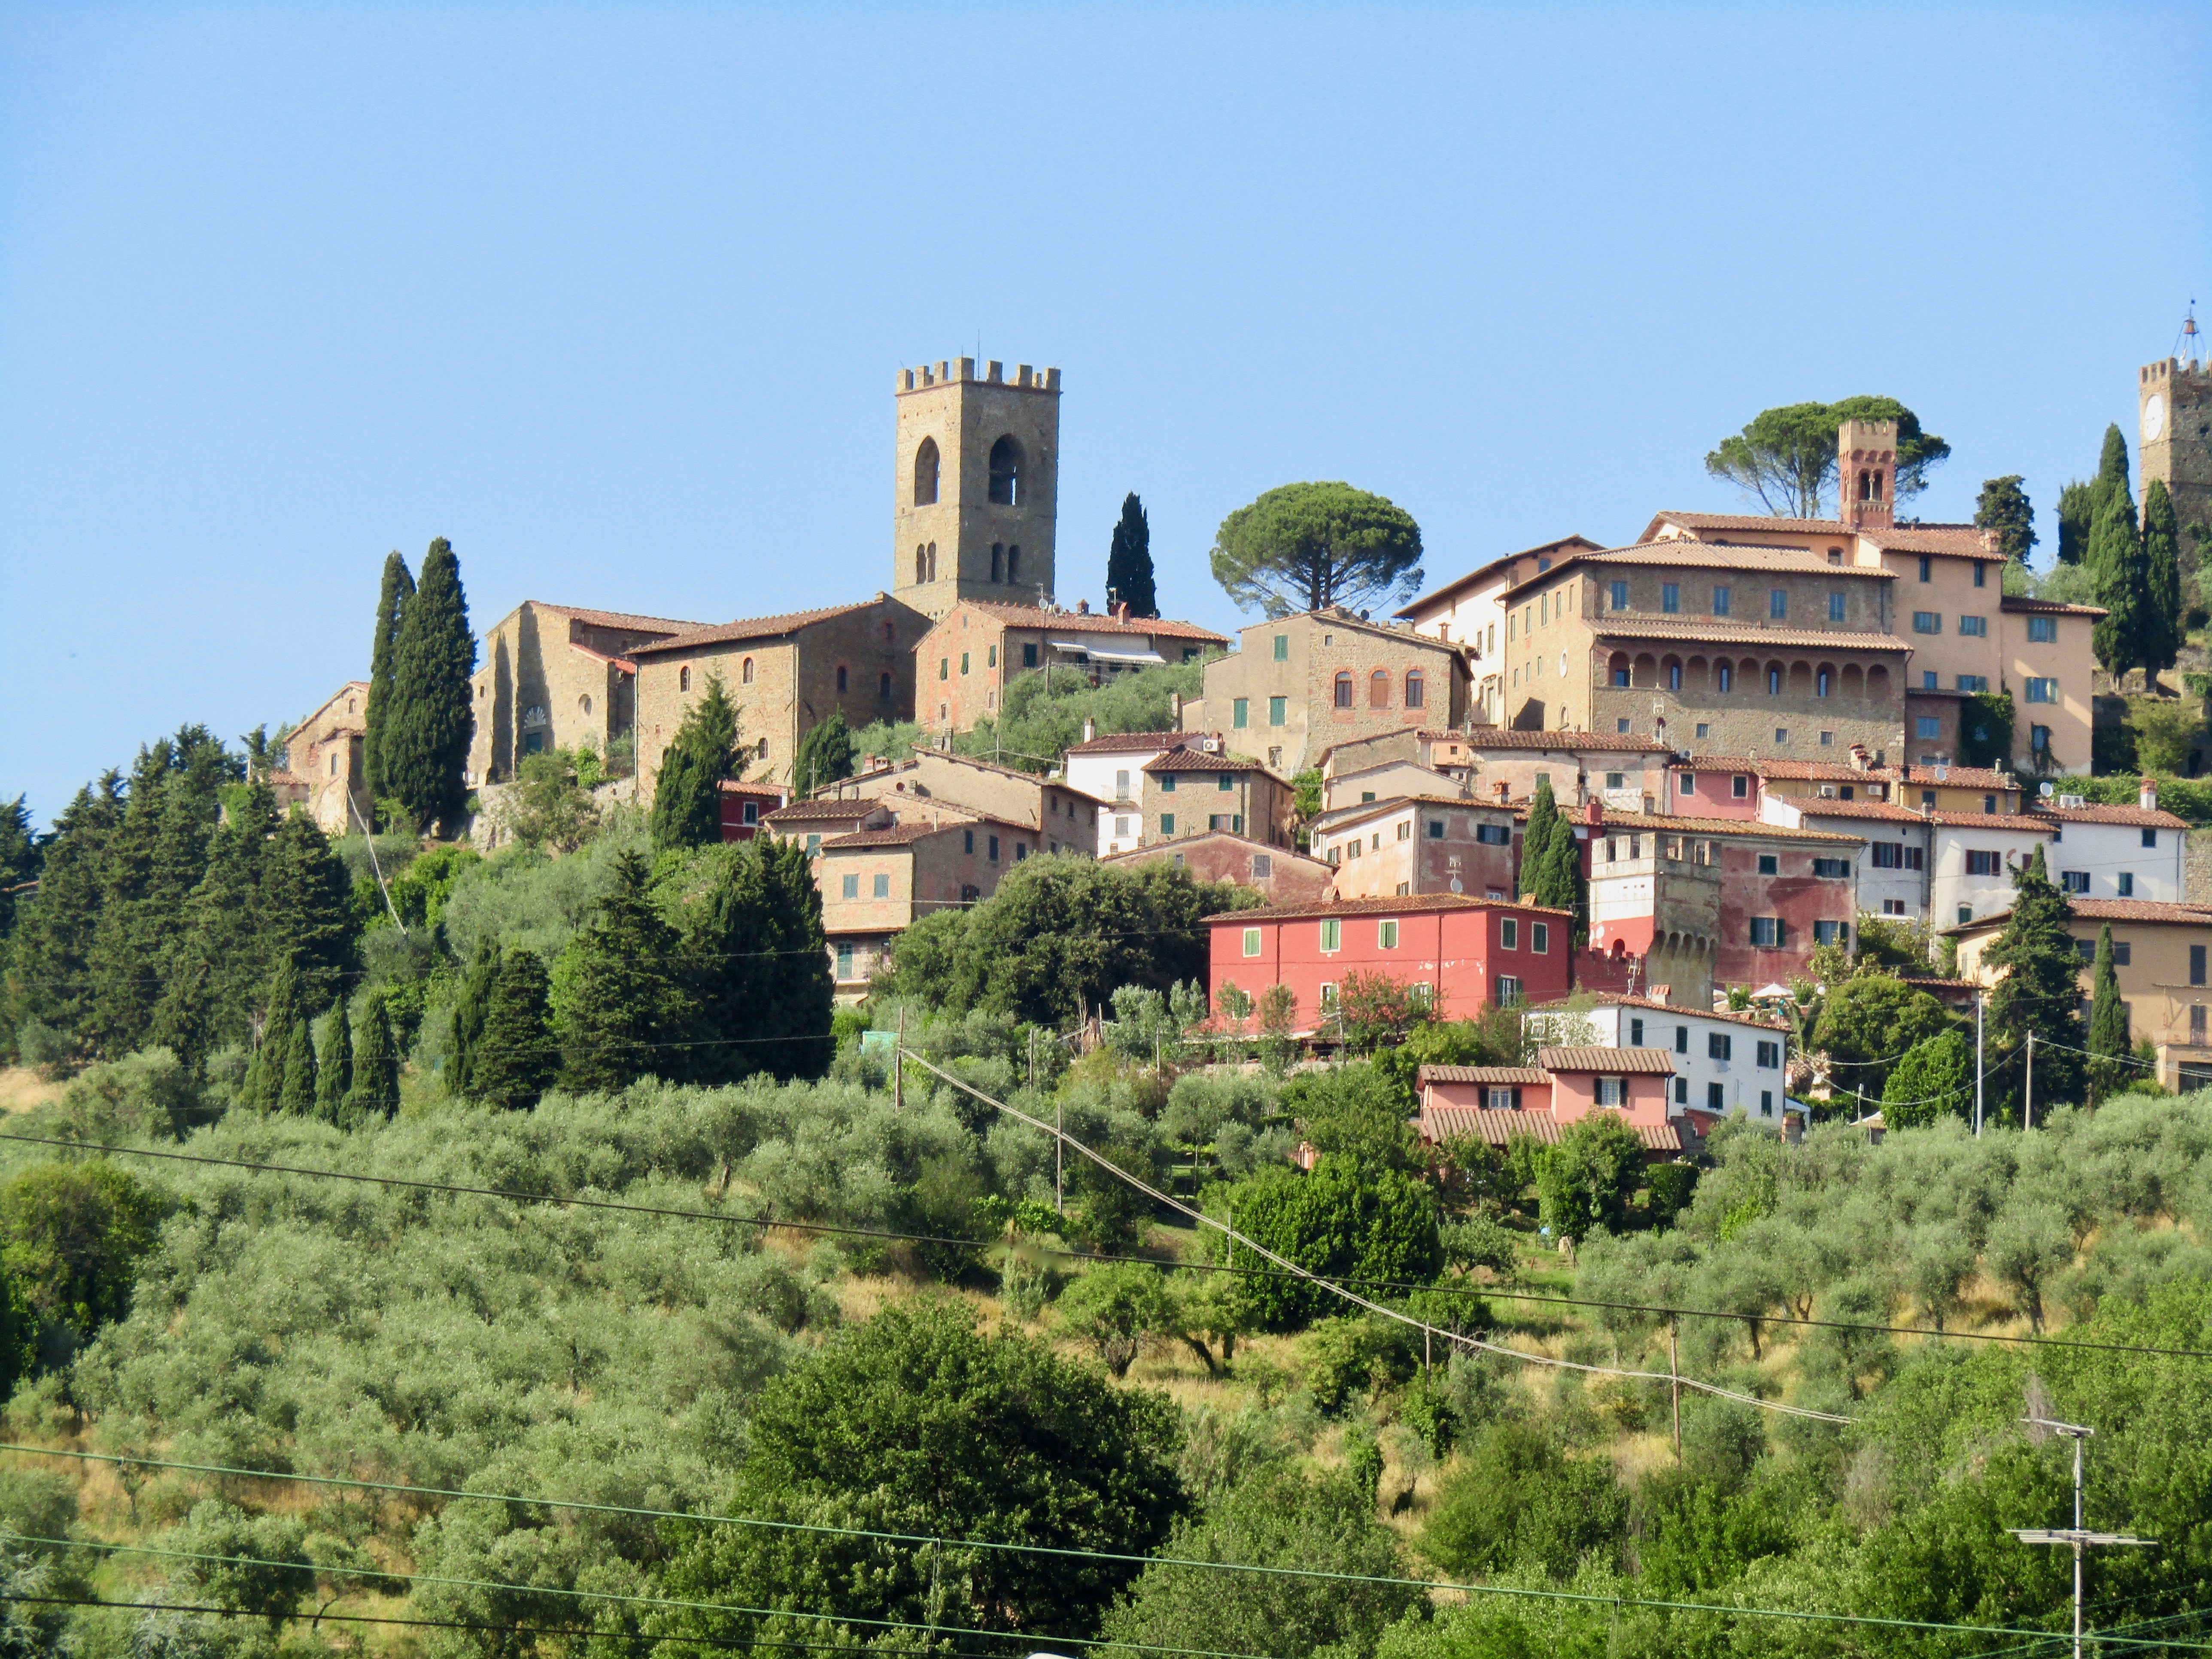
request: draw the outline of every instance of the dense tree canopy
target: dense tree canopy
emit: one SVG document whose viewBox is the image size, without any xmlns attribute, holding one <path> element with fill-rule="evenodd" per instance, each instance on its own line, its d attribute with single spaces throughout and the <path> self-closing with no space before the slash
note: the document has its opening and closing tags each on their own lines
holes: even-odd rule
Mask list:
<svg viewBox="0 0 2212 1659">
<path fill-rule="evenodd" d="M 1996 532 L 1999 550 L 2005 557 L 2025 564 L 2038 539 L 2033 520 L 2033 512 L 2021 475 L 2009 475 L 1985 481 L 1977 503 L 1973 522 L 1977 527 Z"/>
<path fill-rule="evenodd" d="M 1844 419 L 1897 421 L 1899 452 L 1893 495 L 1900 504 L 1925 489 L 1927 472 L 1949 456 L 1949 446 L 1942 439 L 1923 432 L 1917 415 L 1893 398 L 1865 395 L 1831 404 L 1807 403 L 1765 410 L 1705 458 L 1707 471 L 1757 497 L 1771 514 L 1817 519 L 1837 477 L 1838 428 Z"/>
<path fill-rule="evenodd" d="M 1279 486 L 1228 515 L 1220 526 L 1211 556 L 1213 576 L 1239 606 L 1279 616 L 1334 606 L 1360 610 L 1416 592 L 1423 578 L 1420 530 L 1410 514 L 1385 499 L 1341 483 L 1308 483 Z"/>
<path fill-rule="evenodd" d="M 718 669 L 709 672 L 702 696 L 689 709 L 654 777 L 651 823 L 656 849 L 708 846 L 721 840 L 720 783 L 738 775 L 741 769 L 735 752 L 740 732 L 738 714 Z"/>
</svg>

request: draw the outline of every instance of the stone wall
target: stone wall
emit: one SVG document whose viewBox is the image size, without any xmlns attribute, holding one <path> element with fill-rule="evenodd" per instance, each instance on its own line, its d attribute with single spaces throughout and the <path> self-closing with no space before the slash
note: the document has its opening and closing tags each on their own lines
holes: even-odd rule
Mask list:
<svg viewBox="0 0 2212 1659">
<path fill-rule="evenodd" d="M 1231 750 L 1253 756 L 1285 778 L 1317 764 L 1323 751 L 1338 743 L 1400 729 L 1455 726 L 1465 719 L 1467 672 L 1457 650 L 1410 630 L 1364 623 L 1340 611 L 1293 616 L 1243 630 L 1241 650 L 1206 666 L 1204 703 L 1185 705 L 1185 729 L 1200 725 L 1224 729 Z M 1407 676 L 1417 668 L 1422 674 L 1422 706 L 1406 706 Z M 1340 674 L 1350 676 L 1352 707 L 1336 708 L 1334 685 Z M 1275 726 L 1270 701 L 1282 698 L 1282 725 Z M 1382 674 L 1382 706 L 1376 706 L 1375 674 Z"/>
</svg>

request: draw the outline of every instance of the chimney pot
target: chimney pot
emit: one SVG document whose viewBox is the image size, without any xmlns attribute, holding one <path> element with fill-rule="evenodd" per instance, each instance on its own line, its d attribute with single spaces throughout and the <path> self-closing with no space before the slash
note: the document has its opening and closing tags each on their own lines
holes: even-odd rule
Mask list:
<svg viewBox="0 0 2212 1659">
<path fill-rule="evenodd" d="M 1097 734 L 1095 718 L 1086 718 L 1083 723 L 1083 741 L 1088 743 L 1095 740 Z"/>
<path fill-rule="evenodd" d="M 2157 810 L 2158 794 L 2156 781 L 2153 776 L 2144 775 L 2139 781 L 2139 802 L 2142 808 L 2147 811 Z"/>
<path fill-rule="evenodd" d="M 1089 604 L 1087 599 L 1082 599 L 1078 601 L 1076 608 L 1076 615 L 1089 615 Z"/>
<path fill-rule="evenodd" d="M 1601 826 L 1603 820 L 1603 810 L 1601 801 L 1593 795 L 1584 802 L 1584 818 L 1587 824 L 1594 827 Z"/>
</svg>

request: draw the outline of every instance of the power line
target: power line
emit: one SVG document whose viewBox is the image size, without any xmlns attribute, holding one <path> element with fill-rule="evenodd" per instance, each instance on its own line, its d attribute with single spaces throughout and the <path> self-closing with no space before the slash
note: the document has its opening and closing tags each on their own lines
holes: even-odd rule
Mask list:
<svg viewBox="0 0 2212 1659">
<path fill-rule="evenodd" d="M 1411 1281 L 1352 1278 L 1331 1280 L 1305 1272 L 1040 1247 L 1039 1253 L 1067 1261 L 1277 1279 L 1297 1279 L 1357 1287 L 1644 1313 L 1675 1318 L 1708 1318 L 1786 1328 L 1824 1328 L 2099 1352 L 2212 1359 L 2212 1351 L 2127 1344 L 2075 1341 L 2058 1337 L 1944 1330 L 1866 1322 L 1843 1321 L 1517 1292 L 1486 1285 L 1423 1285 Z M 975 1249 L 989 1248 L 994 1240 L 847 1226 L 547 1194 L 349 1172 L 139 1148 L 101 1146 L 57 1138 L 0 1132 L 0 1139 L 106 1156 L 127 1156 L 551 1205 L 565 1205 L 662 1218 Z"/>
</svg>

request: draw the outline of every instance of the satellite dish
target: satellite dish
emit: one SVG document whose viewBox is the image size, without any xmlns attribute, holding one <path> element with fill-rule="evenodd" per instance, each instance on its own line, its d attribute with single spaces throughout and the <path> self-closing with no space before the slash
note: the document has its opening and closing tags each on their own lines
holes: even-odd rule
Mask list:
<svg viewBox="0 0 2212 1659">
<path fill-rule="evenodd" d="M 2053 795 L 2055 787 L 2054 784 L 2049 781 L 2044 781 L 2040 786 L 2040 794 L 2044 797 L 2048 798 Z"/>
</svg>

